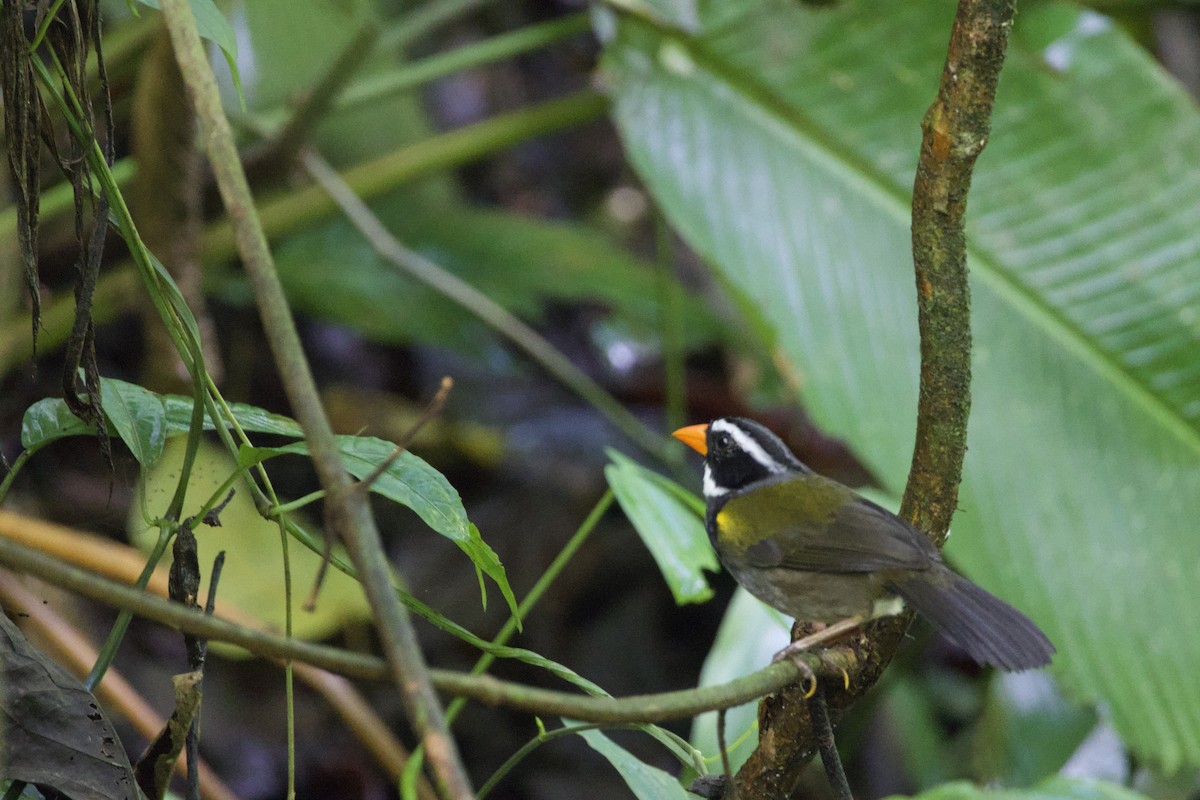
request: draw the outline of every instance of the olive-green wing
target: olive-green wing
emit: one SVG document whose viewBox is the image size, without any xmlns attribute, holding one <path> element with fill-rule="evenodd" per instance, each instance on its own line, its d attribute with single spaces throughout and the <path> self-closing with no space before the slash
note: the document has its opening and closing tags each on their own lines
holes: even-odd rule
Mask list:
<svg viewBox="0 0 1200 800">
<path fill-rule="evenodd" d="M 924 535 L 892 513 L 839 484 L 814 475 L 803 478 L 804 493 L 772 491 L 771 535 L 745 548 L 745 558 L 757 567 L 780 567 L 804 571 L 853 573 L 898 569 L 902 570 L 923 569 L 940 560 L 939 552 Z M 831 498 L 814 509 L 813 496 Z"/>
</svg>

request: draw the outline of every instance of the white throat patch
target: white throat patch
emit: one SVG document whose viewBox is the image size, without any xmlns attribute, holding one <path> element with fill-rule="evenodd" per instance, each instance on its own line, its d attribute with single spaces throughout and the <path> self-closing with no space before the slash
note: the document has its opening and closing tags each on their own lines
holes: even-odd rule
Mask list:
<svg viewBox="0 0 1200 800">
<path fill-rule="evenodd" d="M 716 485 L 712 477 L 711 468 L 706 464 L 703 470 L 703 492 L 705 499 L 713 499 L 729 493 L 729 489 Z"/>
<path fill-rule="evenodd" d="M 775 473 L 784 472 L 785 466 L 767 454 L 765 450 L 751 437 L 735 425 L 729 423 L 725 420 L 718 420 L 712 424 L 712 429 L 718 432 L 729 434 L 743 451 L 750 455 L 757 463 L 770 472 Z"/>
</svg>

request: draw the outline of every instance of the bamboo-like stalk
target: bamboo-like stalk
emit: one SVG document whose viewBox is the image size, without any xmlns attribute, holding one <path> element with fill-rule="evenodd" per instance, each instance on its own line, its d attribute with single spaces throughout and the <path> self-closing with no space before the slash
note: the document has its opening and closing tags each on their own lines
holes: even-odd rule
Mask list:
<svg viewBox="0 0 1200 800">
<path fill-rule="evenodd" d="M 363 492 L 355 492 L 343 465 L 330 424 L 325 414 L 255 206 L 217 86 L 187 0 L 163 0 L 162 9 L 220 193 L 233 227 L 235 239 L 253 288 L 267 339 L 290 403 L 306 436 L 316 471 L 325 492 L 327 533 L 341 538 L 354 561 L 372 608 L 392 677 L 400 692 L 412 726 L 421 738 L 440 793 L 447 798 L 467 800 L 473 793 L 455 744 L 448 733 L 441 705 L 429 681 L 428 671 L 407 611 L 392 590 L 392 578 L 376 524 Z"/>
</svg>

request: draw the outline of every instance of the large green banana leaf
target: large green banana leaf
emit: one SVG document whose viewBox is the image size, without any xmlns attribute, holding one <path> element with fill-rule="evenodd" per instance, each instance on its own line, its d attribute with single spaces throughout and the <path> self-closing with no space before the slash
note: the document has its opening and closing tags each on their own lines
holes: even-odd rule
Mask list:
<svg viewBox="0 0 1200 800">
<path fill-rule="evenodd" d="M 1168 769 L 1200 763 L 1200 591 L 1200 117 L 1191 101 L 1142 50 L 1101 15 L 1064 6 L 1036 4 L 1019 13 L 1000 87 L 991 141 L 980 162 L 968 211 L 975 334 L 973 405 L 965 479 L 949 553 L 968 575 L 1030 613 L 1060 647 L 1052 670 L 1077 697 L 1102 704 L 1131 747 Z M 923 112 L 934 98 L 954 10 L 952 2 L 841 1 L 830 7 L 764 0 L 734 4 L 700 3 L 698 32 L 684 33 L 627 13 L 598 18 L 598 29 L 608 37 L 604 76 L 615 98 L 615 115 L 633 163 L 679 231 L 717 270 L 767 339 L 793 362 L 802 378 L 805 403 L 828 431 L 848 438 L 894 491 L 900 489 L 912 451 L 919 362 L 908 209 Z"/>
</svg>

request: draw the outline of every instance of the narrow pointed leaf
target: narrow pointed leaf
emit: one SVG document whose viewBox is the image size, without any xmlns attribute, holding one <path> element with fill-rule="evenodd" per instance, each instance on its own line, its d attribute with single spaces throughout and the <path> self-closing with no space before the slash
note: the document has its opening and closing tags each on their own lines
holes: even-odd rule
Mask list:
<svg viewBox="0 0 1200 800">
<path fill-rule="evenodd" d="M 680 498 L 687 492 L 666 488 L 667 479 L 642 467 L 619 452 L 609 449 L 608 454 L 613 463 L 606 467 L 605 475 L 618 501 L 657 563 L 678 604 L 704 602 L 713 595 L 703 571 L 716 571 L 719 566 L 700 517 Z"/>
<path fill-rule="evenodd" d="M 514 614 L 516 610 L 516 603 L 503 566 L 494 551 L 484 543 L 478 531 L 469 520 L 458 493 L 443 475 L 413 453 L 405 451 L 371 484 L 370 490 L 413 510 L 429 526 L 458 545 L 481 571 L 496 582 Z M 337 440 L 343 463 L 349 473 L 359 479 L 365 478 L 390 456 L 395 448 L 394 444 L 374 437 L 356 436 L 337 436 Z M 300 441 L 279 447 L 243 447 L 239 453 L 239 464 L 244 466 L 283 454 L 309 455 L 307 442 Z"/>
<path fill-rule="evenodd" d="M 161 438 L 187 434 L 190 425 L 192 409 L 192 398 L 176 395 L 157 395 L 136 385 L 114 379 L 103 378 L 101 386 L 106 387 L 105 403 L 107 407 L 109 394 L 116 394 L 121 421 L 120 426 L 110 412 L 109 417 L 113 425 L 112 433 L 119 433 L 124 440 L 126 434 L 135 440 L 143 435 L 147 437 L 144 447 L 161 452 Z M 46 398 L 33 404 L 25 413 L 22 425 L 22 445 L 27 449 L 38 449 L 58 439 L 70 436 L 94 435 L 95 431 L 72 414 L 61 398 Z M 232 403 L 230 409 L 244 431 L 254 433 L 264 433 L 297 438 L 304 436 L 300 425 L 290 418 L 245 403 Z M 205 416 L 205 430 L 213 430 L 212 420 Z M 143 434 L 137 432 L 139 426 L 143 427 Z"/>
<path fill-rule="evenodd" d="M 161 457 L 167 436 L 166 412 L 162 397 L 135 384 L 102 378 L 101 389 L 104 411 L 116 432 L 142 466 L 151 466 Z"/>
<path fill-rule="evenodd" d="M 663 770 L 645 763 L 614 742 L 598 730 L 591 730 L 578 733 L 591 747 L 605 757 L 621 776 L 638 800 L 691 800 L 693 796 L 686 792 L 675 778 Z"/>
</svg>

